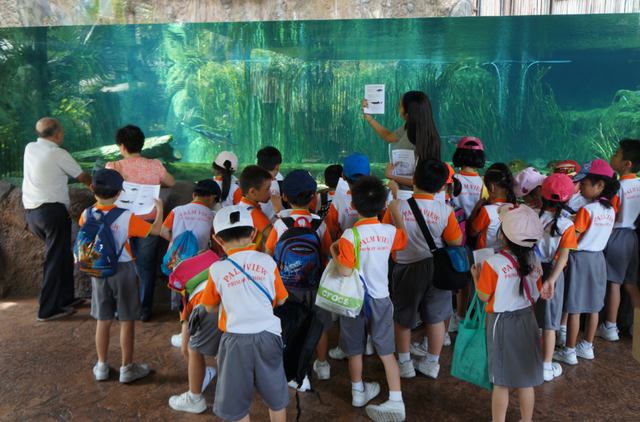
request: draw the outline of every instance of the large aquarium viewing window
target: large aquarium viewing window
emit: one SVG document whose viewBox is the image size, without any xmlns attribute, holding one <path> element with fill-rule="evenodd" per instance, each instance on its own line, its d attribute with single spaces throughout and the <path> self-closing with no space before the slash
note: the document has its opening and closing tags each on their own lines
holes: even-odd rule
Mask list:
<svg viewBox="0 0 640 422">
<path fill-rule="evenodd" d="M 55 116 L 65 126 L 65 146 L 88 173 L 102 160 L 116 158 L 117 153 L 87 151 L 114 144 L 115 129 L 127 124 L 139 125 L 149 139 L 157 136 L 154 156 L 163 160 L 173 175 L 194 180 L 210 170 L 213 159 L 222 150 L 233 150 L 243 164 L 254 163 L 257 149 L 271 144 L 283 152 L 283 170 L 302 167 L 318 172 L 355 151 L 367 154 L 380 176 L 389 157 L 386 145 L 364 120 L 360 107 L 365 83 L 386 85 L 385 113 L 374 118 L 392 131 L 403 123 L 396 107 L 404 91 L 423 90 L 432 100 L 436 124 L 444 144 L 443 159 L 450 161 L 456 141 L 465 134 L 479 137 L 485 146 L 488 160 L 529 164 L 543 170 L 551 160 L 573 159 L 579 162 L 598 157 L 608 158 L 615 151 L 619 138 L 640 136 L 640 18 L 638 14 L 619 15 L 443 18 L 380 20 L 307 21 L 22 28 L 0 28 L 0 177 L 18 182 L 22 176 L 22 158 L 25 145 L 36 139 L 35 122 L 43 116 Z"/>
</svg>

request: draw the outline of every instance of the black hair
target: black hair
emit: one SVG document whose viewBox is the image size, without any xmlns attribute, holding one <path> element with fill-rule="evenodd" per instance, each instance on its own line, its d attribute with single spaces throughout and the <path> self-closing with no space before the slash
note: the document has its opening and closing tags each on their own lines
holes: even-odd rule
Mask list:
<svg viewBox="0 0 640 422">
<path fill-rule="evenodd" d="M 314 197 L 315 191 L 304 190 L 299 192 L 296 198 L 289 198 L 287 195 L 287 199 L 290 205 L 298 207 L 306 207 L 312 202 Z"/>
<path fill-rule="evenodd" d="M 518 267 L 517 271 L 520 277 L 519 290 L 520 296 L 525 297 L 524 286 L 524 279 L 533 272 L 530 262 L 530 258 L 534 252 L 533 251 L 533 247 L 527 247 L 519 245 L 511 241 L 504 233 L 501 228 L 506 244 L 511 253 L 515 256 Z"/>
<path fill-rule="evenodd" d="M 562 215 L 564 210 L 570 214 L 574 214 L 573 210 L 567 206 L 568 201 L 561 202 L 561 201 L 550 200 L 542 197 L 542 205 L 539 214 L 541 218 L 546 210 L 551 208 L 555 208 L 555 213 L 553 223 L 552 221 L 550 232 L 552 236 L 556 236 L 560 235 L 559 231 L 557 226 L 558 220 Z"/>
<path fill-rule="evenodd" d="M 277 148 L 271 146 L 267 146 L 258 151 L 257 156 L 257 165 L 270 172 L 271 171 L 275 170 L 276 166 L 282 163 L 282 156 L 280 152 Z"/>
<path fill-rule="evenodd" d="M 117 145 L 124 145 L 128 153 L 132 154 L 141 152 L 144 145 L 145 139 L 144 133 L 142 131 L 139 127 L 132 125 L 128 125 L 116 131 L 115 140 Z"/>
<path fill-rule="evenodd" d="M 403 106 L 407 115 L 406 131 L 408 139 L 416 148 L 415 152 L 419 160 L 430 158 L 441 159 L 441 140 L 433 119 L 433 114 L 431 102 L 427 94 L 423 92 L 415 92 L 408 101 L 403 101 Z"/>
<path fill-rule="evenodd" d="M 414 183 L 417 188 L 423 191 L 435 194 L 443 188 L 449 176 L 449 170 L 445 163 L 437 159 L 429 158 L 418 163 L 415 170 L 414 179 Z"/>
<path fill-rule="evenodd" d="M 581 180 L 588 180 L 594 185 L 600 181 L 604 181 L 604 187 L 598 198 L 594 198 L 594 201 L 598 201 L 607 209 L 613 208 L 612 200 L 616 195 L 620 188 L 620 184 L 616 176 L 612 177 L 608 177 L 603 175 L 593 174 L 588 174 Z"/>
<path fill-rule="evenodd" d="M 480 169 L 484 168 L 485 164 L 485 154 L 483 150 L 477 150 L 461 148 L 457 148 L 455 151 L 452 159 L 454 167 L 458 167 L 460 168 L 464 166 L 472 167 L 476 169 Z M 472 141 L 467 141 L 465 145 L 475 146 L 479 146 L 478 142 Z"/>
<path fill-rule="evenodd" d="M 459 179 L 454 177 L 452 180 L 453 180 L 452 184 L 452 188 L 451 195 L 454 197 L 456 197 L 460 195 L 462 189 L 462 185 Z"/>
<path fill-rule="evenodd" d="M 215 234 L 219 237 L 225 242 L 228 242 L 242 239 L 251 238 L 253 230 L 253 227 L 243 226 L 245 227 L 235 227 L 224 230 Z"/>
<path fill-rule="evenodd" d="M 345 178 L 350 187 L 354 184 L 361 178 L 369 175 L 355 174 L 351 176 L 353 177 L 351 178 L 347 178 L 345 175 Z"/>
<path fill-rule="evenodd" d="M 620 147 L 622 150 L 623 160 L 631 161 L 632 165 L 630 170 L 634 173 L 640 172 L 640 140 L 626 138 L 619 142 Z"/>
<path fill-rule="evenodd" d="M 263 168 L 256 165 L 250 165 L 245 167 L 241 174 L 239 179 L 240 187 L 244 196 L 248 193 L 251 188 L 260 189 L 265 182 L 272 179 L 272 175 L 268 171 Z"/>
<path fill-rule="evenodd" d="M 336 164 L 327 167 L 324 172 L 325 184 L 329 187 L 335 189 L 337 186 L 343 172 L 343 168 L 341 164 Z"/>
<path fill-rule="evenodd" d="M 101 199 L 106 200 L 111 199 L 116 197 L 119 191 L 119 190 L 108 189 L 105 187 L 97 185 L 93 185 L 93 192 L 95 196 Z"/>
<path fill-rule="evenodd" d="M 507 197 L 506 199 L 508 203 L 516 204 L 516 197 L 514 191 L 514 178 L 512 173 L 506 164 L 502 163 L 493 163 L 487 170 L 484 176 L 484 182 L 488 189 L 489 187 L 489 183 L 493 183 L 499 187 L 507 190 Z"/>
<path fill-rule="evenodd" d="M 221 194 L 221 201 L 226 200 L 229 194 L 231 185 L 231 177 L 234 172 L 230 169 L 232 164 L 228 159 L 224 163 L 224 168 L 218 165 L 214 161 L 213 168 L 216 174 L 221 174 L 222 179 Z"/>
<path fill-rule="evenodd" d="M 359 214 L 367 218 L 377 217 L 384 209 L 388 196 L 388 192 L 382 181 L 378 178 L 374 176 L 363 176 L 354 183 L 351 190 L 353 206 Z"/>
</svg>

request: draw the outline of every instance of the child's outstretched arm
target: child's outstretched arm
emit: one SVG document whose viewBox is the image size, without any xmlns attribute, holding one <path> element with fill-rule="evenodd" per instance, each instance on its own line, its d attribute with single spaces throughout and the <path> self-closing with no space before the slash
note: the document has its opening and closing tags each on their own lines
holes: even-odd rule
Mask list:
<svg viewBox="0 0 640 422">
<path fill-rule="evenodd" d="M 157 213 L 155 220 L 149 233 L 149 235 L 153 235 L 156 236 L 160 234 L 162 228 L 163 216 L 163 203 L 161 199 L 154 199 L 154 203 Z"/>
<path fill-rule="evenodd" d="M 172 234 L 171 230 L 164 226 L 163 225 L 160 232 L 160 236 L 166 240 L 170 242 L 172 241 Z"/>
</svg>

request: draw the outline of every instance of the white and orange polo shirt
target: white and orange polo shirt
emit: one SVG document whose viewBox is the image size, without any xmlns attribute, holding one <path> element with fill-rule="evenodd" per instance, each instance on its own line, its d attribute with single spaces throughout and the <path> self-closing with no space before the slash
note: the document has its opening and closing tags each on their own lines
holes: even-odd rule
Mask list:
<svg viewBox="0 0 640 422">
<path fill-rule="evenodd" d="M 172 232 L 172 241 L 170 242 L 169 249 L 173 245 L 173 241 L 187 230 L 191 230 L 198 241 L 198 250 L 207 250 L 213 229 L 213 220 L 216 214 L 206 204 L 200 201 L 195 200 L 190 203 L 183 206 L 178 206 L 171 211 L 163 223 L 163 226 Z"/>
</svg>

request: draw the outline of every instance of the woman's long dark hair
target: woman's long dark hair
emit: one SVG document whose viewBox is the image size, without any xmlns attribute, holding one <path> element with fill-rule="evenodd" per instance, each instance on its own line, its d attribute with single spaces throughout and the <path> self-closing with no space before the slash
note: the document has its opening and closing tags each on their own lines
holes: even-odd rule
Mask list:
<svg viewBox="0 0 640 422">
<path fill-rule="evenodd" d="M 213 168 L 217 174 L 221 174 L 222 180 L 221 198 L 221 202 L 227 199 L 230 191 L 231 181 L 231 177 L 233 173 L 231 169 L 232 164 L 228 159 L 224 163 L 224 168 L 218 165 L 214 161 Z"/>
<path fill-rule="evenodd" d="M 484 177 L 484 182 L 487 187 L 489 183 L 492 183 L 499 187 L 507 190 L 507 202 L 509 203 L 516 204 L 516 196 L 514 192 L 514 178 L 510 170 L 506 164 L 502 163 L 493 163 L 487 170 Z"/>
<path fill-rule="evenodd" d="M 530 258 L 534 252 L 532 247 L 526 247 L 518 245 L 509 240 L 506 235 L 502 232 L 507 246 L 510 251 L 515 257 L 519 267 L 517 270 L 520 277 L 519 290 L 519 294 L 523 297 L 525 297 L 524 288 L 524 279 L 533 272 L 530 262 Z"/>
<path fill-rule="evenodd" d="M 557 226 L 558 220 L 562 215 L 563 211 L 567 211 L 569 214 L 573 214 L 573 210 L 569 209 L 567 205 L 567 201 L 562 202 L 560 201 L 549 200 L 543 197 L 542 200 L 542 205 L 539 214 L 541 218 L 547 209 L 554 208 L 555 212 L 554 219 L 551 225 L 551 231 L 550 229 L 551 236 L 556 236 L 560 235 Z"/>
<path fill-rule="evenodd" d="M 406 129 L 408 138 L 411 143 L 416 146 L 416 155 L 419 161 L 430 158 L 441 159 L 441 140 L 433 119 L 433 114 L 431 102 L 427 94 L 417 91 L 413 91 L 403 96 L 403 106 L 407 115 Z M 405 96 L 409 98 L 405 102 Z"/>
<path fill-rule="evenodd" d="M 620 188 L 620 184 L 615 174 L 613 177 L 609 177 L 602 175 L 592 174 L 588 174 L 584 179 L 588 180 L 594 185 L 601 181 L 605 183 L 604 189 L 600 194 L 598 198 L 594 198 L 594 201 L 598 201 L 607 209 L 613 208 L 612 200 L 615 196 Z"/>
</svg>

